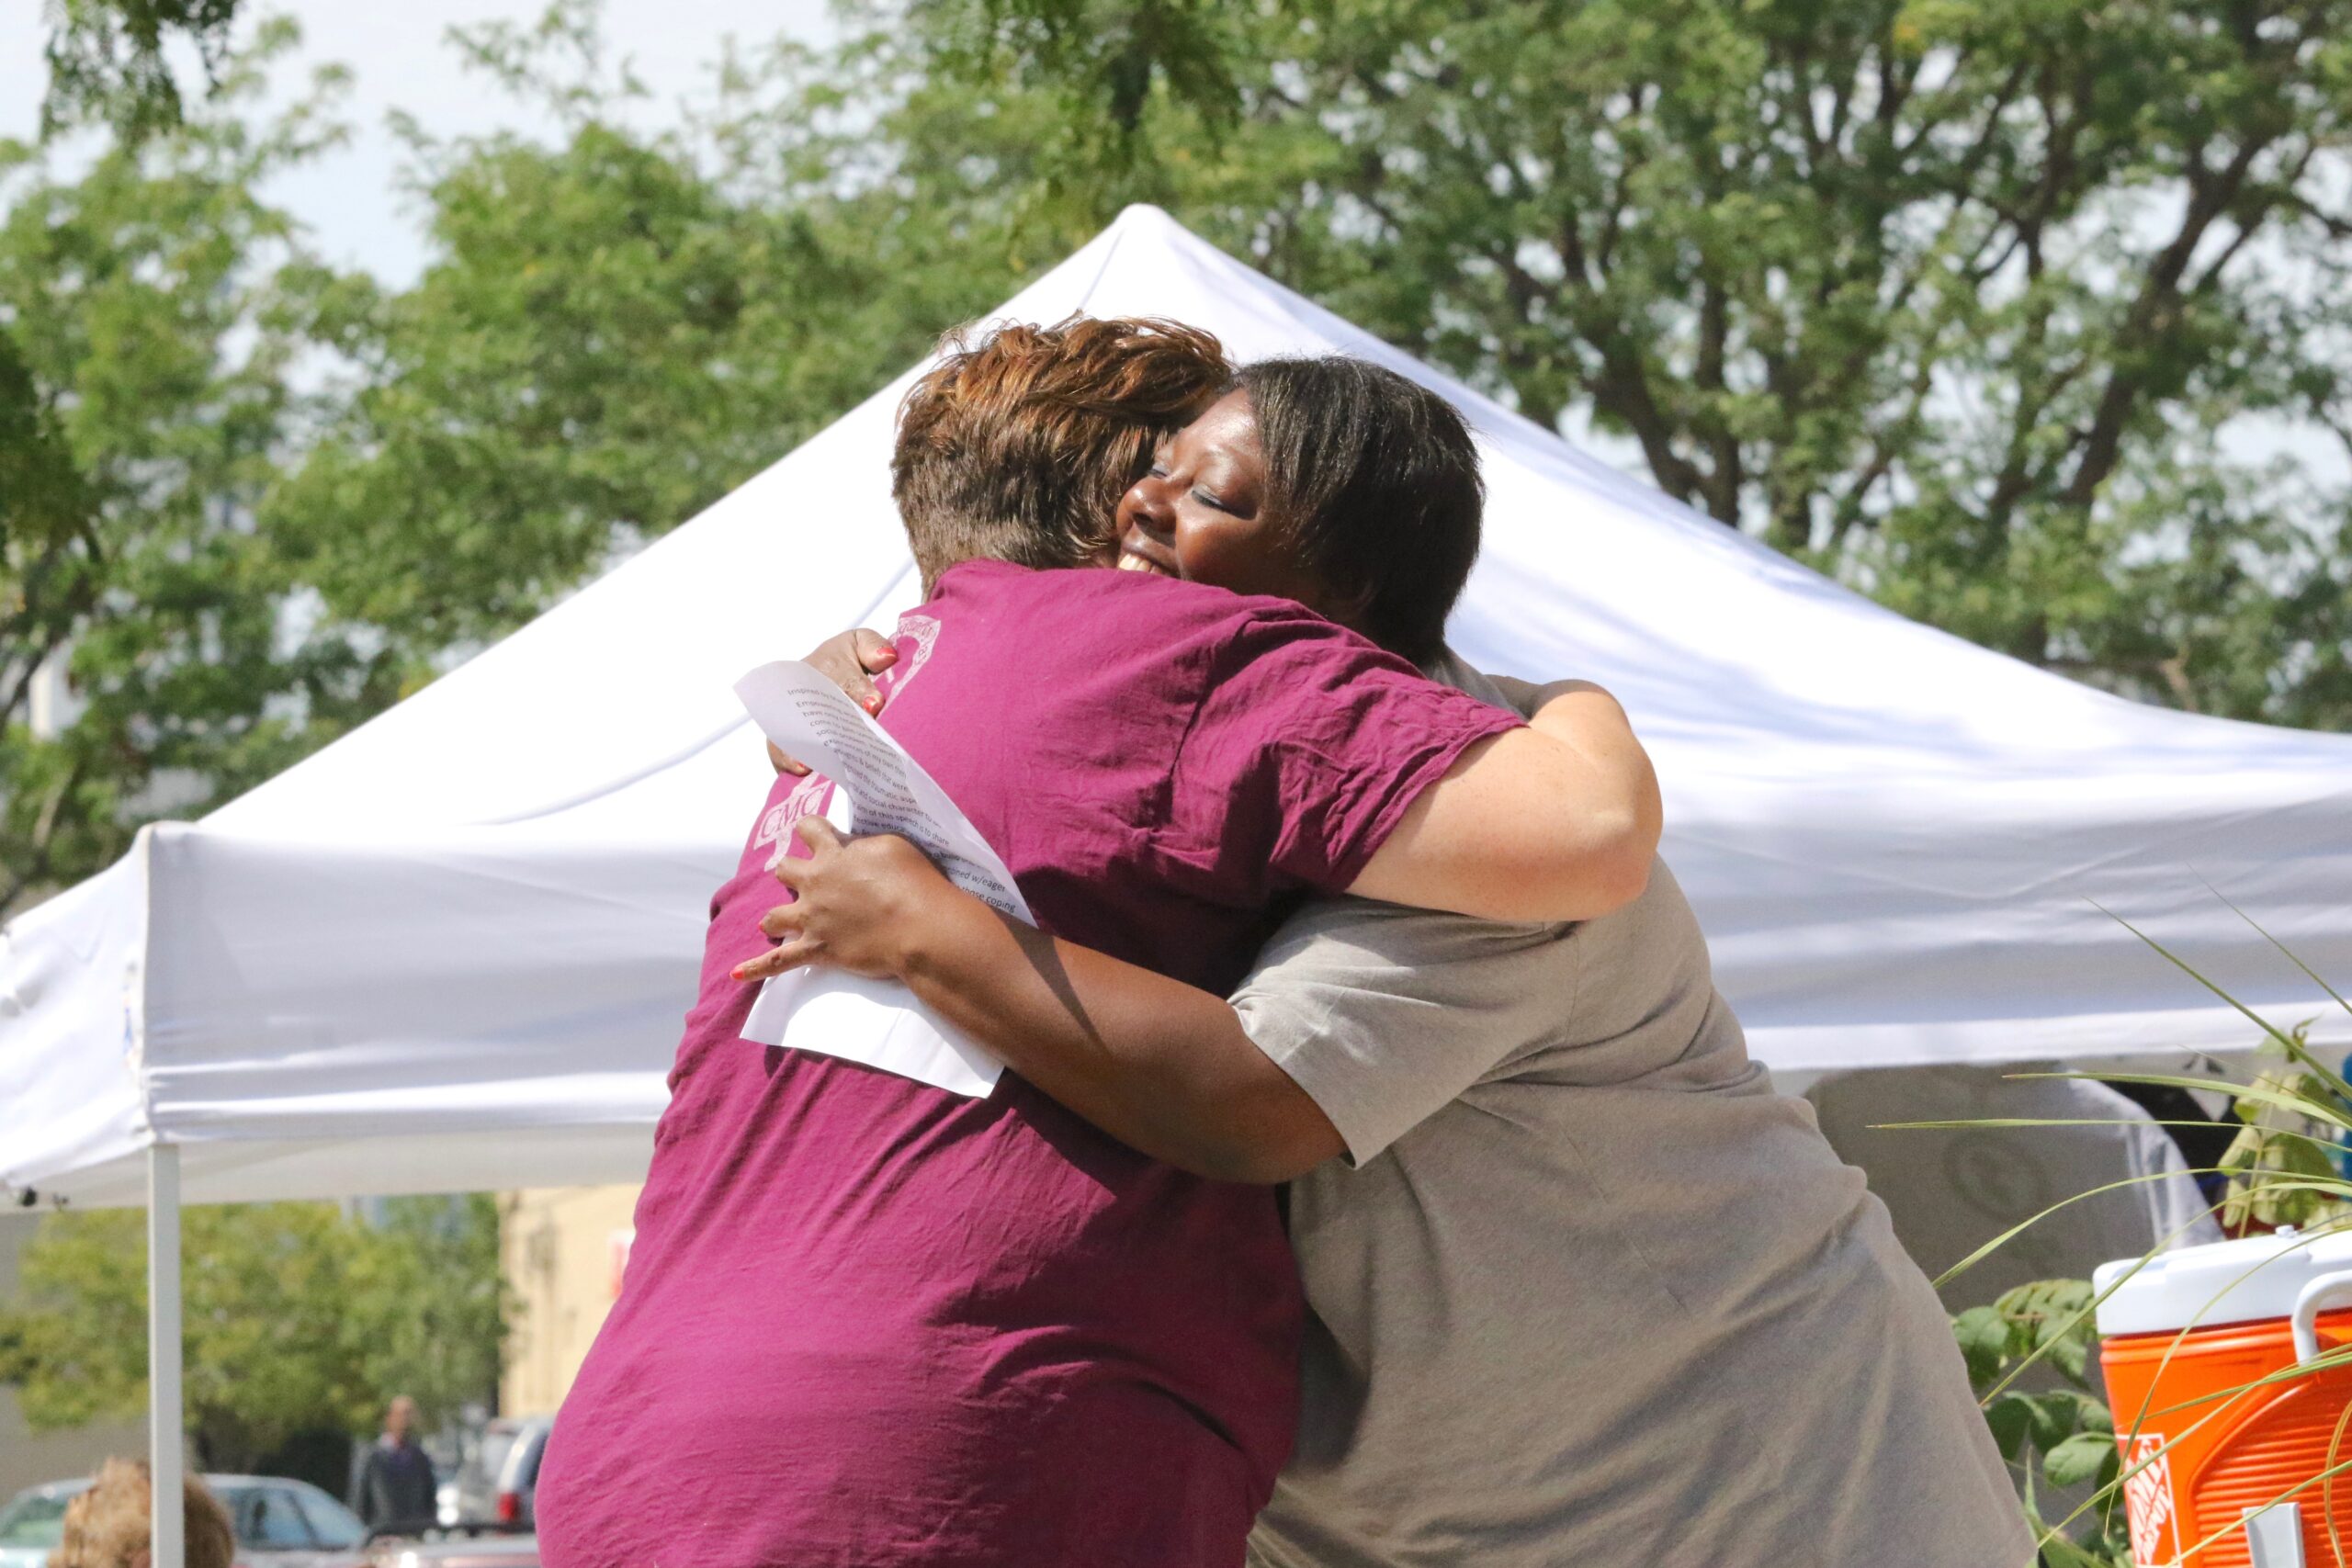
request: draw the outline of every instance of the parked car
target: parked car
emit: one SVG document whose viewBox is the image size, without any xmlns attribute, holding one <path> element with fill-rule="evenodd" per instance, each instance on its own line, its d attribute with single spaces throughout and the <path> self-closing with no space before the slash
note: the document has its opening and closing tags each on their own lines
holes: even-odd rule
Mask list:
<svg viewBox="0 0 2352 1568">
<path fill-rule="evenodd" d="M 366 1527 L 347 1507 L 316 1486 L 293 1479 L 236 1475 L 207 1475 L 204 1480 L 230 1515 L 241 1564 L 254 1568 L 368 1568 Z M 90 1484 L 86 1478 L 28 1488 L 0 1509 L 0 1568 L 40 1568 L 61 1540 L 66 1505 Z"/>
<path fill-rule="evenodd" d="M 60 1542 L 65 1508 L 72 1496 L 87 1485 L 87 1482 L 58 1483 L 28 1489 L 0 1507 L 0 1568 L 42 1568 L 50 1552 Z"/>
<path fill-rule="evenodd" d="M 497 1417 L 486 1424 L 473 1455 L 458 1473 L 457 1525 L 492 1524 L 521 1531 L 534 1529 L 536 1484 L 547 1438 L 553 1423 L 553 1416 Z"/>
<path fill-rule="evenodd" d="M 474 1437 L 453 1476 L 454 1507 L 447 1510 L 441 1522 L 445 1525 L 473 1525 L 495 1521 L 496 1496 L 506 1457 L 526 1422 L 518 1417 L 495 1417 L 485 1423 Z"/>
</svg>

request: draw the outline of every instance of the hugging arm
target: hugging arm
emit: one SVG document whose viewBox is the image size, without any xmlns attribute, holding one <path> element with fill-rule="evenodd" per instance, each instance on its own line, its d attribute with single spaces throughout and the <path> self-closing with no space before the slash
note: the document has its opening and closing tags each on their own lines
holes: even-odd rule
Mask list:
<svg viewBox="0 0 2352 1568">
<path fill-rule="evenodd" d="M 763 919 L 763 928 L 782 945 L 738 968 L 737 977 L 754 980 L 811 960 L 904 982 L 925 1003 L 1057 1101 L 1147 1156 L 1211 1179 L 1262 1183 L 1286 1181 L 1342 1151 L 1342 1138 L 1313 1100 L 1252 1042 L 1224 998 L 1013 921 L 951 885 L 911 844 L 889 836 L 845 841 L 822 818 L 808 818 L 797 829 L 812 858 L 779 862 L 776 874 L 797 896 Z"/>
<path fill-rule="evenodd" d="M 1347 890 L 1361 897 L 1500 920 L 1555 922 L 1595 919 L 1632 902 L 1645 887 L 1663 824 L 1657 780 L 1622 709 L 1606 691 L 1587 682 L 1563 682 L 1511 693 L 1532 714 L 1527 728 L 1494 736 L 1465 751 L 1440 781 L 1421 794 Z"/>
<path fill-rule="evenodd" d="M 742 964 L 737 977 L 755 980 L 811 961 L 906 982 L 928 1005 L 1056 1100 L 1146 1155 L 1213 1179 L 1283 1182 L 1344 1151 L 1344 1139 L 1317 1102 L 1252 1040 L 1226 998 L 1007 919 L 947 882 L 910 843 L 883 836 L 845 843 L 820 818 L 797 829 L 813 858 L 779 861 L 775 874 L 797 897 L 763 919 L 763 929 L 782 945 Z M 1531 723 L 1473 745 L 1413 805 L 1357 875 L 1349 891 L 1388 901 L 1498 919 L 1557 921 L 1594 918 L 1630 902 L 1645 888 L 1660 827 L 1657 780 L 1621 709 L 1606 693 L 1581 682 L 1510 692 Z M 832 674 L 850 691 L 885 651 L 852 637 L 814 654 L 847 654 L 853 671 Z"/>
</svg>

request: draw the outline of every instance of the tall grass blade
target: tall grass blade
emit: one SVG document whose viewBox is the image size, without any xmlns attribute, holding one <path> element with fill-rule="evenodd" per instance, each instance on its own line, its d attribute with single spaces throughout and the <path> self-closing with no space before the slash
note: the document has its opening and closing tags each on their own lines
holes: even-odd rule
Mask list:
<svg viewBox="0 0 2352 1568">
<path fill-rule="evenodd" d="M 2323 1078 L 2336 1093 L 2352 1101 L 2352 1085 L 2300 1041 L 2266 1020 L 2176 953 L 2121 916 L 2094 899 L 2089 901 L 2169 962 L 2253 1023 L 2284 1049 L 2290 1056 Z"/>
<path fill-rule="evenodd" d="M 2352 1014 L 2352 1000 L 2348 1000 L 2289 947 L 2208 880 L 2205 885 L 2212 894 L 2331 998 L 2348 1014 Z"/>
<path fill-rule="evenodd" d="M 1991 1239 L 1931 1280 L 1939 1292 L 1943 1286 L 2035 1224 L 2075 1203 L 2120 1190 L 2150 1183 L 2170 1180 L 2184 1171 L 2163 1170 L 2123 1179 L 2079 1192 L 2051 1205 Z M 2189 1170 L 2186 1175 L 2219 1174 L 2209 1170 Z"/>
<path fill-rule="evenodd" d="M 2229 1084 L 2184 1075 L 2133 1072 L 2055 1072 L 2012 1075 L 2018 1079 L 2054 1078 L 2111 1083 L 2136 1083 L 2206 1090 L 2225 1090 L 2235 1100 L 2265 1105 L 2352 1132 L 2352 1109 L 2264 1084 Z M 2323 1078 L 2331 1078 L 2333 1075 L 2319 1073 Z"/>
</svg>

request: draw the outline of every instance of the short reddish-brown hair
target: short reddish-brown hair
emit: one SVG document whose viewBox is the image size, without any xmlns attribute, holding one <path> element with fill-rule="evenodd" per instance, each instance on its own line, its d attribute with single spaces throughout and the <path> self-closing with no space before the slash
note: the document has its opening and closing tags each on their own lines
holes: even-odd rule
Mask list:
<svg viewBox="0 0 2352 1568">
<path fill-rule="evenodd" d="M 967 558 L 995 558 L 1042 569 L 1085 565 L 1108 545 L 1116 502 L 1147 468 L 1158 439 L 1186 423 L 1227 385 L 1232 372 L 1218 341 L 1208 333 L 1166 321 L 1073 316 L 1049 328 L 1009 324 L 992 331 L 961 328 L 941 340 L 942 361 L 914 384 L 900 406 L 891 468 L 893 492 L 927 589 L 946 568 Z"/>
<path fill-rule="evenodd" d="M 51 1568 L 145 1568 L 150 1562 L 152 1479 L 146 1461 L 110 1458 L 100 1470 L 91 1486 L 70 1501 L 63 1519 L 61 1543 L 49 1559 Z M 227 1512 L 198 1478 L 189 1474 L 184 1480 L 184 1551 L 187 1568 L 232 1568 L 235 1542 Z"/>
</svg>

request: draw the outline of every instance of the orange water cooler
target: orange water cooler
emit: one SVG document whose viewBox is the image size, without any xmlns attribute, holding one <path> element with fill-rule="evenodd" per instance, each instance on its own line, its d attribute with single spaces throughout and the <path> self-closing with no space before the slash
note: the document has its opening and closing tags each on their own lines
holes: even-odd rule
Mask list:
<svg viewBox="0 0 2352 1568">
<path fill-rule="evenodd" d="M 2134 1562 L 2147 1568 L 2352 1568 L 2352 1363 L 2283 1376 L 2352 1343 L 2352 1233 L 2302 1236 L 2285 1232 L 2104 1265 L 2094 1278 L 2100 1292 L 2116 1286 L 2098 1310 L 2102 1368 L 2127 1478 L 2123 1484 Z"/>
</svg>

